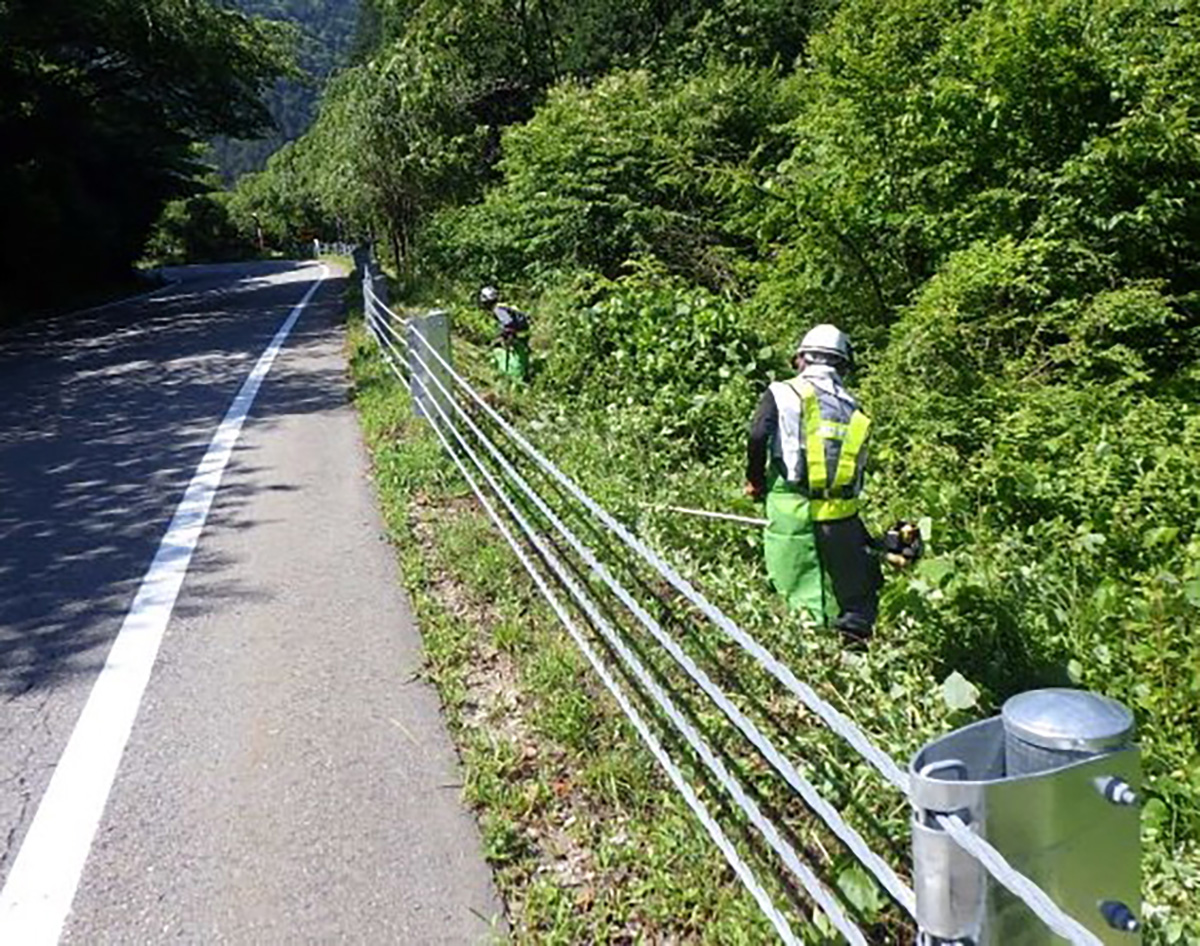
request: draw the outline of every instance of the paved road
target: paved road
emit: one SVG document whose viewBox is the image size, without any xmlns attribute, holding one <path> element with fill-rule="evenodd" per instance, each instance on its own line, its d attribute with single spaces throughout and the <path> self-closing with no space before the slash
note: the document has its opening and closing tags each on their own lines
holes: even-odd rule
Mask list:
<svg viewBox="0 0 1200 946">
<path fill-rule="evenodd" d="M 460 806 L 459 774 L 434 693 L 413 678 L 423 659 L 368 484 L 356 422 L 347 401 L 338 317 L 339 278 L 326 280 L 304 310 L 261 386 L 227 466 L 176 600 L 93 839 L 77 887 L 64 875 L 72 839 L 30 828 L 69 740 L 100 699 L 86 704 L 183 494 L 250 370 L 321 270 L 280 263 L 188 269 L 176 285 L 155 297 L 0 337 L 0 874 L 10 902 L 26 863 L 48 862 L 74 896 L 60 938 L 67 943 L 487 942 L 500 910 L 473 822 Z M 96 792 L 101 766 L 88 758 L 81 777 L 55 780 L 67 812 L 77 811 L 72 792 Z M 20 941 L 10 913 L 0 912 L 0 942 Z"/>
</svg>

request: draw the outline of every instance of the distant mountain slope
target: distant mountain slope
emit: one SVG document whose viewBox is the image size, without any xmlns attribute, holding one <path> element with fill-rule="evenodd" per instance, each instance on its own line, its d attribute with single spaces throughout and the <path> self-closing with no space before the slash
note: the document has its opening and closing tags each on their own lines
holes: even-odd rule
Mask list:
<svg viewBox="0 0 1200 946">
<path fill-rule="evenodd" d="M 213 142 L 213 160 L 224 181 L 230 182 L 242 174 L 263 167 L 268 157 L 284 143 L 303 134 L 313 119 L 321 84 L 332 72 L 346 61 L 354 44 L 359 16 L 359 0 L 228 0 L 228 5 L 254 15 L 296 23 L 301 30 L 300 65 L 311 78 L 308 82 L 281 81 L 268 96 L 268 106 L 278 128 L 270 135 L 258 140 L 219 139 Z"/>
</svg>

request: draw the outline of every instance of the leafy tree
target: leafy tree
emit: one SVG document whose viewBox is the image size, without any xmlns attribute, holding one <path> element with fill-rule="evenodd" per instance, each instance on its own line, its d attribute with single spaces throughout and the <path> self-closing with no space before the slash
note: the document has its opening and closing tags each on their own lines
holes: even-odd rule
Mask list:
<svg viewBox="0 0 1200 946">
<path fill-rule="evenodd" d="M 191 142 L 219 133 L 247 133 L 264 126 L 268 119 L 258 93 L 286 67 L 287 36 L 275 27 L 199 0 L 58 0 L 37 3 L 15 0 L 0 6 L 0 28 L 7 41 L 0 67 L 0 199 L 11 230 L 0 281 L 9 296 L 43 298 L 47 287 L 28 284 L 29 274 L 45 271 L 44 260 L 57 255 L 70 261 L 63 269 L 80 285 L 119 275 L 138 256 L 150 226 L 164 200 L 186 191 L 198 168 Z"/>
<path fill-rule="evenodd" d="M 161 263 L 214 262 L 241 258 L 251 254 L 254 248 L 250 238 L 239 230 L 230 216 L 227 194 L 216 192 L 172 201 L 166 205 L 147 244 L 146 252 L 149 257 Z"/>
<path fill-rule="evenodd" d="M 312 145 L 307 139 L 286 144 L 270 158 L 266 171 L 244 175 L 234 190 L 225 195 L 230 218 L 247 243 L 252 242 L 258 249 L 296 255 L 307 255 L 313 237 L 329 239 L 342 236 L 334 216 L 334 226 L 330 226 L 330 215 L 323 211 L 309 168 L 304 159 L 304 149 Z"/>
<path fill-rule="evenodd" d="M 408 265 L 415 229 L 422 216 L 470 185 L 468 173 L 483 142 L 463 107 L 471 92 L 454 59 L 441 55 L 437 49 L 418 45 L 395 48 L 386 56 L 344 72 L 331 87 L 312 139 L 320 143 L 315 171 L 322 204 L 327 210 L 352 221 L 362 230 L 379 227 L 386 235 L 397 269 Z"/>
<path fill-rule="evenodd" d="M 731 245 L 739 242 L 721 222 L 730 218 L 721 171 L 742 164 L 751 153 L 771 154 L 771 123 L 785 114 L 773 70 L 727 66 L 683 82 L 657 82 L 645 71 L 617 72 L 590 87 L 567 83 L 555 89 L 531 121 L 506 132 L 499 170 L 505 182 L 489 191 L 482 203 L 446 216 L 430 235 L 436 252 L 453 254 L 452 267 L 486 278 L 520 279 L 551 261 L 617 276 L 631 257 L 648 254 L 714 288 L 728 288 L 738 278 L 730 262 Z"/>
<path fill-rule="evenodd" d="M 866 0 L 844 5 L 812 46 L 812 67 L 796 79 L 806 104 L 790 125 L 796 148 L 770 185 L 781 199 L 766 205 L 756 228 L 778 246 L 784 266 L 772 266 L 764 289 L 784 281 L 788 295 L 864 330 L 881 329 L 948 257 L 979 239 L 1045 234 L 1081 241 L 1098 252 L 1137 252 L 1146 262 L 1149 241 L 1112 239 L 1104 228 L 1140 226 L 1158 235 L 1158 265 L 1117 268 L 1132 275 L 1178 281 L 1185 252 L 1168 257 L 1167 244 L 1193 243 L 1192 190 L 1197 178 L 1190 128 L 1195 128 L 1194 81 L 1187 65 L 1196 47 L 1194 16 L 1154 0 L 1115 5 L 1084 0 L 993 0 L 974 7 L 941 0 Z M 1103 162 L 1113 174 L 1102 182 L 1089 172 Z"/>
</svg>

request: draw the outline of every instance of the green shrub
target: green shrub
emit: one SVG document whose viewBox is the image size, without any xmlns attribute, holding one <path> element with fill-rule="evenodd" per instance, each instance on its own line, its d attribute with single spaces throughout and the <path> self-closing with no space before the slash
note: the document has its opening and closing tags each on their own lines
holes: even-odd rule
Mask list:
<svg viewBox="0 0 1200 946">
<path fill-rule="evenodd" d="M 1192 850 L 1200 837 L 1194 794 L 1200 782 L 1200 542 L 1200 425 L 1195 348 L 1180 324 L 1183 317 L 1158 285 L 1115 280 L 1110 264 L 1068 242 L 1006 240 L 957 253 L 904 313 L 865 385 L 876 423 L 875 504 L 894 514 L 924 513 L 934 521 L 933 550 L 911 579 L 891 586 L 883 604 L 887 623 L 914 626 L 930 645 L 937 676 L 955 669 L 982 686 L 990 701 L 1039 685 L 1084 685 L 1122 700 L 1137 714 L 1154 813 L 1151 850 Z M 1151 886 L 1179 907 L 1182 890 L 1165 892 L 1159 878 Z"/>
<path fill-rule="evenodd" d="M 423 222 L 421 266 L 436 280 L 518 283 L 533 318 L 540 371 L 531 389 L 504 395 L 540 444 L 596 497 L 631 523 L 742 624 L 848 706 L 863 725 L 898 756 L 969 715 L 944 705 L 939 682 L 957 672 L 978 688 L 980 715 L 1016 691 L 1046 684 L 1082 685 L 1124 700 L 1137 712 L 1150 798 L 1144 813 L 1148 940 L 1170 943 L 1200 939 L 1195 913 L 1200 880 L 1200 407 L 1200 11 L 1173 0 L 845 0 L 829 5 L 795 72 L 696 61 L 694 46 L 654 54 L 676 69 L 628 69 L 557 85 L 530 121 L 503 132 L 501 161 L 481 200 L 447 208 Z M 861 372 L 851 380 L 875 422 L 866 506 L 870 521 L 926 516 L 932 527 L 927 561 L 888 582 L 877 641 L 862 662 L 842 661 L 835 644 L 802 631 L 766 588 L 755 531 L 646 510 L 653 502 L 747 511 L 740 497 L 745 424 L 766 380 L 783 372 L 795 338 L 815 321 L 834 321 L 855 336 Z M 819 769 L 834 753 L 806 731 L 804 754 Z M 723 62 L 761 62 L 759 39 L 721 57 Z M 732 0 L 717 20 L 742 21 Z"/>
<path fill-rule="evenodd" d="M 777 355 L 764 336 L 747 324 L 738 305 L 650 266 L 614 281 L 599 277 L 580 283 L 543 329 L 550 339 L 541 384 L 578 409 L 600 412 L 640 440 L 643 436 L 654 442 L 661 463 L 694 462 L 721 456 L 742 437 L 747 417 L 758 395 L 752 379 L 763 375 L 776 363 Z"/>
<path fill-rule="evenodd" d="M 255 244 L 241 232 L 230 217 L 228 195 L 221 192 L 213 192 L 184 199 L 174 200 L 166 205 L 148 240 L 145 252 L 148 257 L 162 263 L 212 262 L 251 257 L 256 251 Z"/>
<path fill-rule="evenodd" d="M 650 253 L 673 269 L 715 288 L 735 278 L 723 251 L 732 239 L 720 221 L 728 215 L 725 171 L 773 142 L 772 125 L 786 113 L 777 73 L 768 69 L 724 67 L 686 81 L 660 81 L 643 71 L 617 72 L 588 87 L 571 81 L 557 86 L 529 123 L 510 127 L 503 137 L 502 183 L 489 191 L 482 202 L 438 216 L 426 237 L 427 265 L 469 273 L 479 279 L 520 280 L 545 269 L 567 266 L 618 276 L 628 258 Z"/>
</svg>

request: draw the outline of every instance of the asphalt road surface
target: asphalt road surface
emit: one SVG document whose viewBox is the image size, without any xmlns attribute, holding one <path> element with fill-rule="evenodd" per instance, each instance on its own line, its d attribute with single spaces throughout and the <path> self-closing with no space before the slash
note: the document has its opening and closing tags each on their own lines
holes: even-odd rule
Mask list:
<svg viewBox="0 0 1200 946">
<path fill-rule="evenodd" d="M 339 307 L 342 278 L 315 265 L 247 264 L 178 270 L 178 283 L 148 298 L 0 335 L 0 943 L 486 943 L 501 929 L 500 909 L 473 820 L 462 806 L 460 776 L 435 693 L 416 677 L 423 657 L 366 475 L 366 460 L 347 393 Z"/>
</svg>

